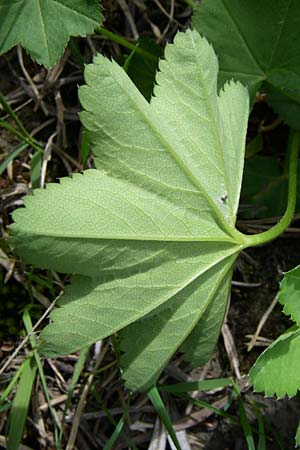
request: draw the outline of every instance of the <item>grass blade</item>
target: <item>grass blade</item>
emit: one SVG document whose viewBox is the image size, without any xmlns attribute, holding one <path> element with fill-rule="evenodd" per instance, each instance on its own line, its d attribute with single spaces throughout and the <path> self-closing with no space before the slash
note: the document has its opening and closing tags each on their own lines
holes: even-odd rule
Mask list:
<svg viewBox="0 0 300 450">
<path fill-rule="evenodd" d="M 32 158 L 31 165 L 31 183 L 33 188 L 35 188 L 39 187 L 39 183 L 41 170 L 42 158 L 42 152 L 40 151 L 36 151 L 33 156 Z"/>
<path fill-rule="evenodd" d="M 176 436 L 173 426 L 166 408 L 163 402 L 158 390 L 155 386 L 148 390 L 148 396 L 154 407 L 157 413 L 160 417 L 173 442 L 177 450 L 181 450 L 181 448 Z"/>
<path fill-rule="evenodd" d="M 18 450 L 20 446 L 21 440 L 23 435 L 23 431 L 26 419 L 31 396 L 32 389 L 35 378 L 37 368 L 35 359 L 32 354 L 25 361 L 21 375 L 16 395 L 14 399 L 11 412 L 9 418 L 9 426 L 7 442 L 7 450 Z"/>
<path fill-rule="evenodd" d="M 161 391 L 173 393 L 180 393 L 192 391 L 203 391 L 226 387 L 227 386 L 232 385 L 232 378 L 220 378 L 218 379 L 212 379 L 200 381 L 196 381 L 180 383 L 168 385 L 161 385 L 157 387 Z"/>
<path fill-rule="evenodd" d="M 58 435 L 59 437 L 58 427 L 56 419 L 54 410 L 52 406 L 50 396 L 48 390 L 47 383 L 44 372 L 42 363 L 38 352 L 36 348 L 37 347 L 34 335 L 31 335 L 29 339 L 33 350 L 33 355 L 35 359 L 37 370 L 38 368 L 40 378 L 51 415 L 54 427 L 54 432 L 56 443 L 58 443 Z M 31 318 L 29 312 L 29 308 L 25 307 L 22 319 L 27 333 L 31 333 L 32 329 L 32 325 Z M 57 446 L 58 450 L 60 448 Z"/>
<path fill-rule="evenodd" d="M 29 145 L 28 143 L 22 143 L 17 146 L 14 149 L 5 159 L 0 165 L 0 175 L 2 175 L 5 170 L 6 170 L 8 166 L 22 151 L 26 149 Z"/>
<path fill-rule="evenodd" d="M 122 431 L 128 412 L 130 402 L 128 401 L 125 407 L 123 414 L 121 418 L 117 424 L 115 429 L 113 433 L 108 441 L 104 447 L 103 450 L 111 450 L 115 442 Z"/>
<path fill-rule="evenodd" d="M 239 423 L 237 419 L 232 415 L 227 413 L 222 409 L 212 405 L 206 402 L 201 400 L 195 399 L 191 396 L 178 393 L 174 394 L 192 403 L 196 406 L 200 408 L 204 408 L 209 410 L 216 414 L 226 418 L 233 422 L 234 423 Z"/>
<path fill-rule="evenodd" d="M 295 447 L 299 447 L 300 445 L 300 421 L 299 423 L 296 431 L 295 440 Z"/>
<path fill-rule="evenodd" d="M 234 382 L 233 383 L 233 387 L 235 392 L 237 396 L 238 406 L 238 410 L 240 418 L 240 423 L 242 427 L 247 443 L 248 447 L 248 450 L 255 450 L 255 447 L 253 435 L 251 426 L 247 417 L 243 401 L 241 397 L 240 392 L 238 385 Z"/>
<path fill-rule="evenodd" d="M 5 98 L 1 92 L 0 93 L 0 102 L 4 110 L 15 122 L 22 134 L 23 134 L 28 137 L 30 136 L 26 129 L 18 117 L 7 102 Z"/>
<path fill-rule="evenodd" d="M 30 146 L 35 150 L 38 152 L 43 152 L 42 148 L 40 147 L 38 143 L 32 136 L 27 133 L 27 135 L 26 136 L 21 133 L 16 129 L 13 127 L 8 123 L 1 119 L 0 120 L 0 126 L 7 130 L 17 137 L 22 141 Z"/>
<path fill-rule="evenodd" d="M 72 377 L 68 392 L 67 399 L 65 403 L 62 420 L 61 424 L 61 428 L 58 440 L 60 446 L 61 444 L 62 437 L 63 435 L 63 431 L 65 420 L 66 415 L 74 392 L 74 390 L 79 378 L 84 367 L 85 362 L 88 355 L 89 350 L 90 346 L 83 348 L 80 353 L 79 357 L 76 363 L 74 371 Z"/>
<path fill-rule="evenodd" d="M 264 427 L 263 419 L 262 415 L 260 411 L 257 412 L 258 429 L 258 433 L 259 437 L 258 441 L 257 450 L 266 450 L 266 439 Z"/>
<path fill-rule="evenodd" d="M 266 437 L 264 423 L 263 416 L 262 414 L 260 405 L 256 401 L 248 400 L 252 407 L 255 413 L 257 419 L 258 427 L 258 437 L 257 450 L 266 450 Z"/>
<path fill-rule="evenodd" d="M 0 406 L 1 406 L 8 396 L 17 382 L 23 371 L 25 364 L 26 360 L 25 360 L 17 371 L 8 385 L 2 393 L 0 399 Z"/>
<path fill-rule="evenodd" d="M 245 409 L 243 403 L 243 402 L 239 397 L 238 402 L 238 410 L 240 418 L 240 422 L 247 442 L 248 448 L 248 450 L 255 450 L 255 446 L 251 426 L 248 420 Z"/>
</svg>

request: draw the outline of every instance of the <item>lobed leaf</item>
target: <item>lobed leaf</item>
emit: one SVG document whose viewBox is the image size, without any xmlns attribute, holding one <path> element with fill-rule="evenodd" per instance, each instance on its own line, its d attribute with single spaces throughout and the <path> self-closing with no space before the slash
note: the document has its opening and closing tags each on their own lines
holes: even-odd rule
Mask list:
<svg viewBox="0 0 300 450">
<path fill-rule="evenodd" d="M 230 83 L 217 95 L 218 62 L 212 48 L 195 30 L 176 34 L 174 45 L 168 44 L 157 76 L 154 96 L 149 105 L 120 66 L 98 54 L 85 71 L 86 85 L 80 88 L 79 94 L 84 110 L 80 117 L 88 133 L 95 159 L 96 170 L 89 170 L 48 186 L 46 190 L 35 190 L 33 196 L 25 199 L 26 208 L 14 212 L 15 224 L 11 226 L 12 238 L 19 253 L 25 261 L 42 267 L 75 274 L 71 285 L 67 287 L 59 308 L 51 314 L 52 323 L 42 332 L 42 351 L 50 357 L 71 352 L 125 328 L 122 343 L 125 353 L 122 360 L 127 385 L 133 389 L 145 389 L 154 383 L 167 360 L 189 335 L 210 306 L 216 302 L 226 303 L 234 259 L 245 245 L 245 239 L 235 228 L 236 212 L 241 183 L 248 112 L 248 94 L 241 84 Z M 214 338 L 220 327 L 219 317 L 214 325 L 211 319 L 210 324 Z"/>
<path fill-rule="evenodd" d="M 0 54 L 4 53 L 17 44 L 21 44 L 38 63 L 50 67 L 54 65 L 62 54 L 66 46 L 70 36 L 85 36 L 94 32 L 95 28 L 99 26 L 102 19 L 99 0 L 0 0 Z"/>
<path fill-rule="evenodd" d="M 294 103 L 299 101 L 300 91 L 300 65 L 299 42 L 300 13 L 298 0 L 254 0 L 250 2 L 246 0 L 204 0 L 197 8 L 193 21 L 193 25 L 196 30 L 204 34 L 213 45 L 219 58 L 220 63 L 219 82 L 220 87 L 229 79 L 240 80 L 250 90 L 250 97 L 254 100 L 256 92 L 261 88 L 263 82 L 267 81 L 271 87 L 281 92 L 282 98 L 271 98 L 272 106 L 289 124 L 294 125 L 295 121 L 300 122 L 299 109 Z M 291 104 L 298 115 L 296 120 L 288 111 Z"/>
</svg>

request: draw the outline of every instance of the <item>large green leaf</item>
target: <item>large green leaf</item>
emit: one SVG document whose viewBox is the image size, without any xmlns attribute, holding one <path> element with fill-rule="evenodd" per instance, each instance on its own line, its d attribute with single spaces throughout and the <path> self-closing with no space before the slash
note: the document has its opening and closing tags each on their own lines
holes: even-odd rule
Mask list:
<svg viewBox="0 0 300 450">
<path fill-rule="evenodd" d="M 86 85 L 80 88 L 79 94 L 84 110 L 80 117 L 89 134 L 97 170 L 89 170 L 48 186 L 46 190 L 35 190 L 33 196 L 24 198 L 26 207 L 15 212 L 12 233 L 18 252 L 27 262 L 51 269 L 75 274 L 72 284 L 68 286 L 58 309 L 51 314 L 52 322 L 42 333 L 42 349 L 49 357 L 68 353 L 124 328 L 122 347 L 128 351 L 123 358 L 124 375 L 130 388 L 144 389 L 154 382 L 166 362 L 189 334 L 212 302 L 219 298 L 222 303 L 227 296 L 233 261 L 245 244 L 245 238 L 234 228 L 241 184 L 248 108 L 248 91 L 238 83 L 227 84 L 218 97 L 217 92 L 218 63 L 212 48 L 196 31 L 176 34 L 174 45 L 168 45 L 156 79 L 155 95 L 149 105 L 120 66 L 99 55 L 85 70 Z M 146 344 L 139 347 L 137 336 Z M 216 319 L 216 329 L 220 328 L 220 321 Z M 163 351 L 152 352 L 157 346 Z"/>
<path fill-rule="evenodd" d="M 61 55 L 68 41 L 70 36 L 83 36 L 93 33 L 96 27 L 100 25 L 101 17 L 99 0 L 0 0 L 0 54 L 7 51 L 17 44 L 21 44 L 37 62 L 48 67 L 54 65 Z"/>
<path fill-rule="evenodd" d="M 279 90 L 283 96 L 282 102 L 277 98 L 277 103 L 273 100 L 273 105 L 278 112 L 283 112 L 284 119 L 289 121 L 290 116 L 287 111 L 287 103 L 290 97 L 300 97 L 300 55 L 299 51 L 300 39 L 299 31 L 300 27 L 300 9 L 298 0 L 203 0 L 196 11 L 193 22 L 194 27 L 208 38 L 213 44 L 220 61 L 219 81 L 221 86 L 227 80 L 232 78 L 241 81 L 249 88 L 252 100 L 264 81 L 267 81 L 272 86 Z"/>
</svg>

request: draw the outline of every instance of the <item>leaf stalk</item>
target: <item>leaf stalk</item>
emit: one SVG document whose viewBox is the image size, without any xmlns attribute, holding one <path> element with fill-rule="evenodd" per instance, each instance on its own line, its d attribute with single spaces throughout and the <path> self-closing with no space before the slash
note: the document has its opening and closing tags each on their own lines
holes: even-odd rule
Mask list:
<svg viewBox="0 0 300 450">
<path fill-rule="evenodd" d="M 296 204 L 297 184 L 298 149 L 299 147 L 299 132 L 292 129 L 290 131 L 288 145 L 288 171 L 289 175 L 288 188 L 288 199 L 286 211 L 279 222 L 272 228 L 264 232 L 254 235 L 244 235 L 245 244 L 244 248 L 252 246 L 264 244 L 276 238 L 286 230 L 293 218 Z"/>
</svg>

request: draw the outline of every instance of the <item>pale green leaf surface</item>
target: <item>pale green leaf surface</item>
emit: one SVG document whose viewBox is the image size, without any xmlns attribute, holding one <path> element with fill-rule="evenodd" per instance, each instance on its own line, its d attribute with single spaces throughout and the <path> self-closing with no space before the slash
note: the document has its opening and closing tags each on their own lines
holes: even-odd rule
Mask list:
<svg viewBox="0 0 300 450">
<path fill-rule="evenodd" d="M 118 178 L 114 178 L 96 170 L 86 170 L 83 175 L 77 174 L 70 178 L 63 178 L 59 184 L 50 184 L 46 190 L 39 189 L 34 191 L 34 197 L 25 197 L 25 206 L 30 207 L 35 207 L 36 213 L 45 223 L 33 216 L 29 215 L 21 230 L 30 234 L 47 236 L 52 240 L 62 237 L 67 238 L 71 241 L 75 239 L 114 239 L 118 240 L 191 241 L 216 240 L 233 242 L 233 238 L 224 233 L 216 223 L 209 208 L 205 209 L 200 196 L 193 193 L 178 190 L 176 197 L 172 198 L 173 190 L 163 186 L 161 195 L 150 190 L 152 186 L 149 181 L 149 191 L 146 181 L 143 187 Z M 15 214 L 15 222 L 23 216 L 23 210 L 18 210 Z"/>
<path fill-rule="evenodd" d="M 295 93 L 300 93 L 300 62 L 299 43 L 300 13 L 298 0 L 251 0 L 203 0 L 197 9 L 193 21 L 193 25 L 199 32 L 204 34 L 213 45 L 220 62 L 219 82 L 222 86 L 226 80 L 232 79 L 239 80 L 249 88 L 252 99 L 260 88 L 262 81 L 266 80 L 272 85 L 279 88 L 287 89 Z"/>
<path fill-rule="evenodd" d="M 183 343 L 179 349 L 184 353 L 184 358 L 195 367 L 202 366 L 207 363 L 214 350 L 219 337 L 224 318 L 226 312 L 231 283 L 231 272 L 222 282 L 222 287 L 220 287 L 212 299 L 201 317 L 190 334 Z"/>
<path fill-rule="evenodd" d="M 15 212 L 12 236 L 18 252 L 26 262 L 50 269 L 77 274 L 63 296 L 58 309 L 51 314 L 52 322 L 42 334 L 43 351 L 50 356 L 68 353 L 111 334 L 150 314 L 155 315 L 167 303 L 180 327 L 183 334 L 174 345 L 168 341 L 170 323 L 161 332 L 168 351 L 157 356 L 157 364 L 153 364 L 148 378 L 154 380 L 157 367 L 161 368 L 173 350 L 180 345 L 192 328 L 185 318 L 190 307 L 195 312 L 198 298 L 199 311 L 194 315 L 199 318 L 217 293 L 214 283 L 206 285 L 205 281 L 213 278 L 216 266 L 225 267 L 244 245 L 244 237 L 234 228 L 236 204 L 239 191 L 244 150 L 244 139 L 236 124 L 239 116 L 242 131 L 246 127 L 247 109 L 246 91 L 241 85 L 229 84 L 221 95 L 229 97 L 232 91 L 232 101 L 227 110 L 218 98 L 215 84 L 217 63 L 211 47 L 193 30 L 176 37 L 159 75 L 160 87 L 149 105 L 123 70 L 116 64 L 99 55 L 85 70 L 86 85 L 80 88 L 80 99 L 85 110 L 80 117 L 88 132 L 98 170 L 90 170 L 48 186 L 46 190 L 35 190 L 33 196 L 25 199 L 26 208 Z M 187 48 L 187 60 L 192 61 L 192 50 L 197 63 L 188 65 L 186 79 L 181 73 L 181 84 L 171 80 L 175 105 L 164 106 L 157 101 L 169 87 L 161 74 L 173 64 L 185 63 L 183 48 Z M 195 94 L 189 97 L 190 128 L 184 118 L 175 124 L 168 119 L 179 110 L 180 98 L 187 85 L 194 88 Z M 127 383 L 141 389 L 141 378 L 134 380 L 135 373 Z M 232 154 L 240 155 L 233 169 L 224 159 L 233 160 Z M 199 134 L 197 128 L 208 127 L 210 132 Z M 228 178 L 234 172 L 236 185 Z M 234 127 L 232 133 L 226 129 L 229 123 Z M 224 278 L 230 278 L 232 271 L 228 269 Z M 226 185 L 228 197 L 223 197 Z M 205 283 L 201 288 L 200 278 Z"/>
<path fill-rule="evenodd" d="M 132 324 L 122 332 L 121 349 L 126 353 L 121 359 L 121 365 L 124 369 L 123 377 L 127 382 L 127 387 L 133 390 L 139 389 L 144 390 L 150 387 L 156 379 L 166 363 L 193 329 L 204 312 L 213 300 L 218 289 L 225 297 L 229 290 L 224 290 L 226 283 L 228 288 L 228 274 L 236 255 L 224 260 L 208 272 L 199 277 L 183 291 L 173 297 L 171 301 L 164 304 L 163 308 L 159 308 L 144 318 Z M 152 371 L 155 366 L 155 373 Z"/>
<path fill-rule="evenodd" d="M 249 95 L 242 84 L 230 81 L 225 83 L 224 87 L 221 91 L 218 100 L 220 113 L 222 120 L 222 128 L 221 139 L 224 157 L 225 172 L 227 175 L 228 190 L 226 193 L 232 205 L 232 212 L 235 218 L 239 203 L 242 180 L 244 161 L 244 153 L 239 150 L 245 148 L 246 142 L 245 142 L 247 130 L 249 109 Z"/>
<path fill-rule="evenodd" d="M 38 63 L 49 67 L 55 64 L 64 51 L 70 36 L 85 36 L 92 33 L 101 22 L 100 5 L 99 0 L 0 0 L 0 54 L 4 53 L 17 44 L 21 44 Z"/>
<path fill-rule="evenodd" d="M 229 216 L 228 219 L 234 226 L 239 197 L 244 156 L 242 149 L 245 144 L 245 136 L 248 118 L 248 92 L 242 85 L 233 83 L 220 92 L 220 97 L 216 96 L 217 85 L 218 63 L 212 47 L 196 33 L 188 33 L 187 36 L 183 34 L 178 34 L 175 40 L 175 45 L 169 45 L 165 52 L 165 59 L 160 61 L 154 93 L 151 103 L 158 117 L 172 129 L 177 129 L 180 123 L 180 133 L 176 134 L 178 148 L 181 144 L 184 150 L 182 156 L 197 179 L 201 181 L 205 190 L 209 192 L 215 203 L 225 216 Z M 224 201 L 220 199 L 224 196 L 229 198 Z"/>
<path fill-rule="evenodd" d="M 98 269 L 102 276 L 97 278 L 83 277 L 75 277 L 71 286 L 68 287 L 60 303 L 63 307 L 54 311 L 51 316 L 54 322 L 43 331 L 42 338 L 46 343 L 43 347 L 44 352 L 52 356 L 72 352 L 83 346 L 110 335 L 133 322 L 174 297 L 182 292 L 184 297 L 189 287 L 191 293 L 197 286 L 193 282 L 200 276 L 213 269 L 216 264 L 232 254 L 236 254 L 240 248 L 218 243 L 188 243 L 181 246 L 174 244 L 153 247 L 148 242 L 144 255 L 137 250 L 134 254 L 137 259 L 131 266 L 127 258 L 119 261 L 119 267 Z M 85 265 L 95 265 L 95 262 L 85 262 Z M 108 250 L 112 253 L 113 247 L 109 246 Z M 126 251 L 125 246 L 119 251 Z M 105 252 L 102 259 L 106 259 Z"/>
<path fill-rule="evenodd" d="M 279 302 L 284 306 L 283 311 L 286 315 L 291 317 L 292 320 L 300 327 L 300 267 L 299 265 L 285 274 L 280 286 Z"/>
<path fill-rule="evenodd" d="M 260 355 L 250 372 L 250 377 L 256 392 L 264 391 L 267 396 L 271 396 L 275 395 L 280 398 L 287 394 L 289 396 L 294 396 L 300 388 L 300 328 L 294 327 L 280 336 Z"/>
<path fill-rule="evenodd" d="M 102 168 L 110 174 L 127 178 L 136 184 L 148 185 L 150 189 L 164 196 L 164 187 L 168 188 L 166 195 L 175 197 L 177 203 L 178 189 L 196 192 L 202 203 L 201 210 L 206 209 L 224 225 L 224 216 L 231 226 L 226 228 L 230 234 L 235 221 L 236 198 L 240 188 L 240 179 L 237 180 L 237 187 L 228 190 L 229 180 L 234 168 L 227 174 L 225 163 L 228 151 L 238 157 L 237 165 L 241 171 L 243 161 L 245 136 L 241 135 L 240 130 L 245 130 L 248 116 L 247 90 L 240 85 L 231 84 L 232 103 L 244 112 L 239 116 L 240 126 L 234 143 L 239 149 L 229 149 L 230 129 L 223 130 L 219 111 L 216 82 L 218 66 L 212 47 L 196 33 L 189 32 L 175 36 L 174 45 L 168 45 L 166 49 L 166 60 L 161 62 L 154 94 L 150 105 L 143 98 L 120 67 L 99 55 L 94 60 L 94 64 L 87 67 L 85 74 L 87 85 L 80 88 L 79 93 L 81 102 L 86 111 L 81 114 L 81 118 L 86 128 L 90 130 L 89 139 L 94 144 L 93 151 L 97 158 L 97 168 Z M 220 100 L 222 116 L 227 116 Z M 117 127 L 111 133 L 112 123 L 118 123 Z M 225 193 L 229 199 L 221 201 Z M 170 76 L 175 71 L 176 77 Z M 222 137 L 226 142 L 222 145 Z"/>
</svg>

